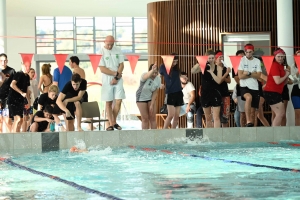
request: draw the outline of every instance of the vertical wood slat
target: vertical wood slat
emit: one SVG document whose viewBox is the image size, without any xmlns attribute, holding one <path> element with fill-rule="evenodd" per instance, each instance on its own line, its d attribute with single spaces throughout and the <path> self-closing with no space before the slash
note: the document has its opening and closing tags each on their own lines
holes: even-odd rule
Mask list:
<svg viewBox="0 0 300 200">
<path fill-rule="evenodd" d="M 175 51 L 181 55 L 179 63 L 181 70 L 187 72 L 191 81 L 195 86 L 197 92 L 200 84 L 200 78 L 199 74 L 191 76 L 190 69 L 196 62 L 195 55 L 203 55 L 208 48 L 218 49 L 222 49 L 221 42 L 220 33 L 231 32 L 271 32 L 271 41 L 272 51 L 277 44 L 277 25 L 276 0 L 183 0 L 174 0 L 172 1 L 165 1 L 148 3 L 148 30 L 149 52 L 149 64 L 155 62 L 162 63 L 161 55 L 168 54 Z M 300 30 L 300 13 L 298 9 L 300 6 L 300 0 L 293 0 L 294 30 L 294 42 L 295 50 L 300 49 L 300 37 L 298 37 Z M 164 91 L 160 89 L 157 104 L 157 113 L 164 102 Z"/>
</svg>

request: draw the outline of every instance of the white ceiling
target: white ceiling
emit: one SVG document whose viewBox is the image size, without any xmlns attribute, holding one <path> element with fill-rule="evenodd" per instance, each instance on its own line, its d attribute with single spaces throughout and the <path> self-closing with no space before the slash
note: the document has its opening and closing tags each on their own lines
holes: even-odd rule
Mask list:
<svg viewBox="0 0 300 200">
<path fill-rule="evenodd" d="M 108 16 L 131 17 L 147 17 L 147 4 L 151 2 L 162 1 L 164 0 L 6 0 L 7 16 L 14 17 L 25 16 L 23 17 L 42 16 Z"/>
</svg>

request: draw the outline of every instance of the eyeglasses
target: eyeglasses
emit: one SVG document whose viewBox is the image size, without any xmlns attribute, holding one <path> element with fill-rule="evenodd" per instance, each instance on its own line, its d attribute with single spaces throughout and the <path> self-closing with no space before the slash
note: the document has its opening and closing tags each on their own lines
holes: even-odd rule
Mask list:
<svg viewBox="0 0 300 200">
<path fill-rule="evenodd" d="M 148 85 L 149 86 L 151 86 L 152 82 L 151 80 Z"/>
</svg>

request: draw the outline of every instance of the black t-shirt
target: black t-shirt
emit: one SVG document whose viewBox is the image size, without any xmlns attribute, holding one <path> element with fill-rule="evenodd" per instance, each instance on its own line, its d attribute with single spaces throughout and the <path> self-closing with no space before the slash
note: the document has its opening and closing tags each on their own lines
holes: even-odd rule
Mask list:
<svg viewBox="0 0 300 200">
<path fill-rule="evenodd" d="M 19 72 L 18 72 L 13 76 L 13 80 L 15 80 L 17 82 L 16 85 L 22 92 L 26 93 L 27 91 L 28 86 L 30 86 L 30 79 L 28 75 L 21 71 Z M 11 103 L 15 102 L 16 103 L 24 102 L 24 97 L 19 93 L 12 88 L 10 88 L 9 93 L 9 102 Z"/>
<path fill-rule="evenodd" d="M 202 73 L 201 84 L 201 90 L 203 91 L 207 91 L 215 89 L 219 90 L 219 85 L 213 78 L 209 72 L 206 71 L 210 69 L 210 67 L 207 63 L 206 65 L 203 75 Z M 217 75 L 217 69 L 216 67 L 213 73 L 216 75 Z"/>
<path fill-rule="evenodd" d="M 87 81 L 85 79 L 81 79 L 81 82 L 78 90 L 74 90 L 73 86 L 72 85 L 72 81 L 67 82 L 62 91 L 60 92 L 64 94 L 69 98 L 70 98 L 78 96 L 79 91 L 85 91 L 87 88 Z"/>
<path fill-rule="evenodd" d="M 236 88 L 237 96 L 241 96 L 240 89 L 240 85 L 238 84 L 236 84 Z M 232 69 L 232 78 L 234 78 L 235 76 L 239 76 L 235 74 L 234 69 Z"/>
<path fill-rule="evenodd" d="M 2 73 L 7 77 L 9 78 L 5 79 L 1 87 L 0 88 L 0 99 L 6 99 L 8 95 L 10 87 L 10 85 L 13 79 L 14 74 L 16 73 L 14 69 L 8 66 L 6 68 L 2 70 Z"/>
<path fill-rule="evenodd" d="M 228 85 L 224 80 L 220 85 L 220 92 L 222 97 L 226 97 L 231 95 L 230 94 L 228 89 Z M 222 72 L 222 76 L 226 73 L 227 69 L 226 67 L 223 67 Z M 229 75 L 228 73 L 228 75 L 227 78 Z"/>
<path fill-rule="evenodd" d="M 56 103 L 57 96 L 53 101 L 52 99 L 48 97 L 48 93 L 43 93 L 45 94 L 41 94 L 38 100 L 38 104 L 42 105 L 42 109 L 40 110 L 44 110 L 44 108 L 48 105 L 55 105 Z"/>
<path fill-rule="evenodd" d="M 37 121 L 38 125 L 38 131 L 40 132 L 45 130 L 46 129 L 47 129 L 49 122 L 45 120 L 46 121 L 38 122 Z M 31 124 L 35 122 L 34 120 L 36 116 L 41 118 L 45 118 L 44 113 L 43 111 L 37 111 L 33 117 L 31 123 Z M 54 118 L 52 117 L 51 119 L 53 120 Z"/>
</svg>

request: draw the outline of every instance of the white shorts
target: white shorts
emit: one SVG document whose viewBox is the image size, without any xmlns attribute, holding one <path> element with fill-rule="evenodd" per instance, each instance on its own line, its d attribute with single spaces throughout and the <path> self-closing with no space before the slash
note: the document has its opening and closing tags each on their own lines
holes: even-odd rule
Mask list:
<svg viewBox="0 0 300 200">
<path fill-rule="evenodd" d="M 111 84 L 102 85 L 101 96 L 101 100 L 107 102 L 112 101 L 116 99 L 124 99 L 126 98 L 124 89 L 123 85 L 123 81 L 121 82 L 120 82 L 116 85 L 109 85 Z"/>
<path fill-rule="evenodd" d="M 237 98 L 238 102 L 237 107 L 238 105 L 238 111 L 241 112 L 245 112 L 245 102 L 247 101 L 243 101 L 241 98 L 241 96 L 238 96 Z"/>
</svg>

